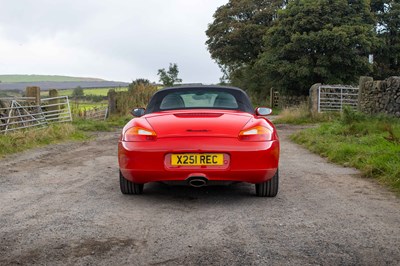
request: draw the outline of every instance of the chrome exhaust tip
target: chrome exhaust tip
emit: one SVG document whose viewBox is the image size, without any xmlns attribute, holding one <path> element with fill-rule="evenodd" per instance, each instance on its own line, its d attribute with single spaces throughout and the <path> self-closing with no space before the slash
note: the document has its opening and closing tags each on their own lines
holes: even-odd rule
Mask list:
<svg viewBox="0 0 400 266">
<path fill-rule="evenodd" d="M 200 187 L 206 186 L 207 184 L 207 179 L 206 179 L 202 177 L 194 177 L 190 179 L 188 183 L 189 183 L 190 186 L 199 188 Z"/>
</svg>

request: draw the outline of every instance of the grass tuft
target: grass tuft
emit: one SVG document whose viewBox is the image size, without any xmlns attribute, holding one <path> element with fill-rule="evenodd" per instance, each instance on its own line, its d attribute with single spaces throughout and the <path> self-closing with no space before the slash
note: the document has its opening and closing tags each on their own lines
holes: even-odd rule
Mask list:
<svg viewBox="0 0 400 266">
<path fill-rule="evenodd" d="M 332 113 L 320 113 L 314 114 L 310 111 L 307 103 L 302 103 L 301 105 L 293 107 L 286 108 L 281 111 L 277 119 L 273 120 L 275 124 L 297 124 L 295 125 L 303 124 L 310 124 L 322 122 L 332 121 L 336 120 L 340 114 L 331 112 Z"/>
</svg>

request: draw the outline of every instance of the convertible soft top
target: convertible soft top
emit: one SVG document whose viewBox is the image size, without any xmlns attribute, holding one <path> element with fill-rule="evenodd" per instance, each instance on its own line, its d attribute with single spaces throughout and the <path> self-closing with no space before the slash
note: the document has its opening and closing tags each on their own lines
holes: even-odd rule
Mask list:
<svg viewBox="0 0 400 266">
<path fill-rule="evenodd" d="M 155 93 L 151 99 L 146 109 L 146 114 L 163 111 L 172 110 L 199 109 L 218 109 L 237 110 L 249 113 L 253 113 L 254 111 L 248 96 L 243 90 L 234 87 L 218 86 L 181 86 L 177 87 L 165 88 Z"/>
</svg>

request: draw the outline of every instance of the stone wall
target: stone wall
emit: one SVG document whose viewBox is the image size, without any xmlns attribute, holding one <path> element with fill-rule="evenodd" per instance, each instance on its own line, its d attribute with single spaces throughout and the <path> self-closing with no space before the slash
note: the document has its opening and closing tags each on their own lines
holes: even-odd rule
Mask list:
<svg viewBox="0 0 400 266">
<path fill-rule="evenodd" d="M 282 95 L 279 101 L 279 106 L 282 108 L 286 108 L 294 106 L 298 106 L 308 101 L 308 97 L 306 96 L 300 96 Z"/>
<path fill-rule="evenodd" d="M 306 96 L 287 95 L 275 90 L 271 89 L 270 94 L 270 106 L 272 107 L 285 108 L 295 106 L 297 106 L 303 103 L 308 101 L 308 97 Z"/>
<path fill-rule="evenodd" d="M 310 88 L 309 103 L 309 108 L 312 113 L 318 113 L 318 90 L 321 85 L 321 83 L 316 83 Z"/>
<path fill-rule="evenodd" d="M 359 87 L 359 101 L 358 106 L 359 110 L 365 113 L 372 114 L 383 113 L 400 117 L 400 77 L 391 77 L 383 81 L 375 81 L 369 77 L 361 77 Z"/>
</svg>

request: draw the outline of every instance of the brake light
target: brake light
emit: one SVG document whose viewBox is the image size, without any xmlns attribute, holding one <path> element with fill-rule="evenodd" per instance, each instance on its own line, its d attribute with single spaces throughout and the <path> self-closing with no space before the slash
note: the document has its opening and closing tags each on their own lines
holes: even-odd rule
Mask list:
<svg viewBox="0 0 400 266">
<path fill-rule="evenodd" d="M 148 129 L 136 126 L 134 126 L 125 131 L 123 139 L 125 140 L 123 141 L 155 141 L 157 137 L 157 135 L 155 131 Z"/>
<path fill-rule="evenodd" d="M 269 128 L 262 126 L 257 126 L 244 130 L 242 130 L 239 135 L 239 139 L 242 141 L 267 141 L 272 140 L 272 132 Z"/>
</svg>

